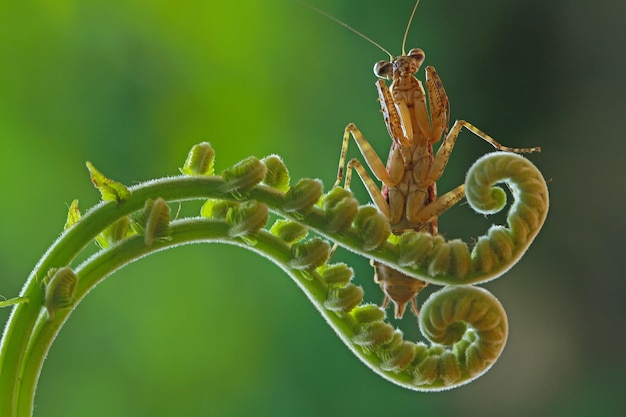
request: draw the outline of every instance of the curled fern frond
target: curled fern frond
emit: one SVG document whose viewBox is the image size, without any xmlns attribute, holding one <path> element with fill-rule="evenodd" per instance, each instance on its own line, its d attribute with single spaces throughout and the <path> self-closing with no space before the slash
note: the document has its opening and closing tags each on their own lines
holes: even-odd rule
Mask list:
<svg viewBox="0 0 626 417">
<path fill-rule="evenodd" d="M 459 240 L 447 241 L 440 236 L 435 236 L 422 232 L 408 232 L 399 237 L 391 236 L 388 243 L 393 255 L 382 255 L 374 251 L 370 255 L 383 263 L 399 266 L 399 270 L 408 275 L 430 283 L 446 285 L 474 284 L 485 282 L 500 276 L 513 266 L 524 254 L 541 228 L 547 216 L 549 202 L 547 186 L 539 170 L 527 159 L 517 154 L 506 152 L 496 152 L 486 155 L 475 162 L 468 172 L 465 187 L 468 202 L 478 213 L 491 214 L 503 209 L 506 203 L 506 193 L 495 184 L 504 183 L 510 189 L 514 199 L 507 214 L 507 226 L 495 225 L 490 228 L 485 235 L 478 237 L 475 244 L 471 247 Z M 363 236 L 366 233 L 359 224 L 354 224 Z"/>
<path fill-rule="evenodd" d="M 37 263 L 18 297 L 0 302 L 0 306 L 14 307 L 0 344 L 0 415 L 10 417 L 31 413 L 36 383 L 51 343 L 78 303 L 102 280 L 125 265 L 163 250 L 195 242 L 232 244 L 253 251 L 274 262 L 296 282 L 338 336 L 361 361 L 384 378 L 409 389 L 424 391 L 448 389 L 468 382 L 489 370 L 504 348 L 508 331 L 506 315 L 498 300 L 486 290 L 468 285 L 487 281 L 500 275 L 521 258 L 542 226 L 548 211 L 548 190 L 539 170 L 525 158 L 502 151 L 480 158 L 468 173 L 465 188 L 469 204 L 481 213 L 491 213 L 504 207 L 504 192 L 493 185 L 504 181 L 515 198 L 507 217 L 507 226 L 492 226 L 471 248 L 463 242 L 411 231 L 401 236 L 392 235 L 387 220 L 372 206 L 360 206 L 348 191 L 335 188 L 325 195 L 320 180 L 304 179 L 289 187 L 288 170 L 275 155 L 261 160 L 251 157 L 222 172 L 221 176 L 212 175 L 214 152 L 206 142 L 193 149 L 182 171 L 185 175 L 154 180 L 128 188 L 105 177 L 88 163 L 91 178 L 102 194 L 103 201 L 81 215 L 72 203 L 66 229 Z M 330 241 L 424 282 L 448 285 L 430 296 L 421 308 L 418 324 L 428 343 L 404 340 L 402 332 L 385 321 L 385 312 L 377 306 L 363 303 L 364 290 L 355 282 L 352 269 L 343 264 L 329 264 Z M 200 216 L 171 220 L 169 203 L 183 204 L 187 200 L 205 200 Z M 81 253 L 96 238 L 103 248 L 91 257 Z M 270 213 L 279 218 L 268 231 L 267 224 Z M 51 271 L 41 292 L 41 279 Z"/>
<path fill-rule="evenodd" d="M 496 360 L 502 351 L 506 342 L 508 331 L 506 314 L 502 306 L 495 297 L 485 290 L 475 286 L 459 286 L 457 287 L 447 287 L 432 295 L 423 305 L 419 319 L 420 329 L 427 338 L 435 343 L 454 348 L 451 352 L 461 373 L 458 377 L 470 380 L 485 372 Z M 470 344 L 465 342 L 466 334 L 469 339 L 473 339 Z"/>
</svg>

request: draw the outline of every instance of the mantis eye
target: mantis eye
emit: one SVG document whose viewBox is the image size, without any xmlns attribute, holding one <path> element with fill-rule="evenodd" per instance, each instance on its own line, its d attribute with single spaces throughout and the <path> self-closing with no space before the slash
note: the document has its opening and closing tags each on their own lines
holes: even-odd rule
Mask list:
<svg viewBox="0 0 626 417">
<path fill-rule="evenodd" d="M 419 48 L 414 48 L 409 51 L 408 56 L 411 58 L 415 59 L 418 63 L 418 65 L 421 65 L 425 58 L 425 54 L 423 50 Z"/>
<path fill-rule="evenodd" d="M 378 78 L 391 79 L 393 74 L 393 66 L 390 62 L 386 61 L 378 61 L 374 66 L 373 70 L 375 74 Z"/>
</svg>

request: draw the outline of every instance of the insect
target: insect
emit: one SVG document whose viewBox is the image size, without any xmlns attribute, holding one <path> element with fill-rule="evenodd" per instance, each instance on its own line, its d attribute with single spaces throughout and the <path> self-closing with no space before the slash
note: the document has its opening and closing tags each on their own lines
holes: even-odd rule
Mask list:
<svg viewBox="0 0 626 417">
<path fill-rule="evenodd" d="M 346 167 L 344 187 L 349 190 L 353 171 L 357 172 L 377 209 L 387 218 L 393 233 L 398 235 L 410 230 L 438 234 L 438 216 L 460 201 L 465 197 L 465 186 L 461 185 L 438 197 L 436 183 L 442 175 L 461 129 L 465 128 L 500 151 L 521 153 L 540 152 L 540 148 L 512 148 L 504 146 L 466 121 L 457 119 L 450 129 L 450 105 L 441 80 L 432 66 L 425 67 L 426 91 L 416 75 L 425 59 L 425 52 L 417 47 L 405 53 L 406 38 L 419 2 L 414 5 L 405 31 L 402 46 L 402 55 L 395 57 L 371 39 L 344 23 L 322 11 L 312 8 L 352 31 L 373 44 L 389 55 L 389 61 L 378 61 L 374 66 L 374 73 L 379 78 L 376 85 L 384 121 L 392 140 L 386 166 L 354 123 L 348 124 L 344 132 L 338 171 L 335 187 L 339 186 L 344 178 L 344 166 Z M 414 313 L 418 315 L 417 296 L 427 283 L 408 276 L 377 261 L 371 261 L 375 271 L 374 278 L 385 294 L 382 307 L 386 308 L 390 300 L 395 304 L 394 314 L 397 319 L 402 317 L 409 302 Z M 346 163 L 346 159 L 350 137 L 354 139 L 369 169 L 382 184 L 380 188 L 368 173 L 361 162 L 355 158 Z M 432 145 L 442 141 L 435 154 Z"/>
</svg>

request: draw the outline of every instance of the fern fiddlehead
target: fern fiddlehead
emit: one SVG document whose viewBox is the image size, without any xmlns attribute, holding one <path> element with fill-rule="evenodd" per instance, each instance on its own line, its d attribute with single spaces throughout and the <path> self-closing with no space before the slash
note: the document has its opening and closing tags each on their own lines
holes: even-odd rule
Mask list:
<svg viewBox="0 0 626 417">
<path fill-rule="evenodd" d="M 66 230 L 40 260 L 16 301 L 4 304 L 16 304 L 4 332 L 0 349 L 0 414 L 7 417 L 30 415 L 37 379 L 51 343 L 77 303 L 103 279 L 125 265 L 147 255 L 192 242 L 214 242 L 232 244 L 257 252 L 276 263 L 297 283 L 343 341 L 366 365 L 388 380 L 414 390 L 440 390 L 464 384 L 485 372 L 499 356 L 507 337 L 506 313 L 495 297 L 487 291 L 470 285 L 500 276 L 523 255 L 545 220 L 548 206 L 547 187 L 539 171 L 529 161 L 517 155 L 500 152 L 483 157 L 469 170 L 466 188 L 469 204 L 486 214 L 504 207 L 503 192 L 491 186 L 500 181 L 506 182 L 515 200 L 509 209 L 508 227 L 494 226 L 471 248 L 459 240 L 448 241 L 422 233 L 409 233 L 397 237 L 390 234 L 388 224 L 372 206 L 360 206 L 349 192 L 338 187 L 324 195 L 320 181 L 305 179 L 290 187 L 287 169 L 278 157 L 248 158 L 216 177 L 213 166 L 214 151 L 206 142 L 193 147 L 180 176 L 151 181 L 128 188 L 107 178 L 89 164 L 92 181 L 101 192 L 104 201 L 81 216 L 75 203 L 71 205 Z M 432 294 L 422 308 L 419 327 L 431 345 L 403 340 L 402 332 L 385 321 L 385 312 L 375 305 L 363 304 L 363 290 L 352 282 L 353 271 L 345 264 L 329 264 L 330 246 L 325 239 L 389 265 L 421 280 L 448 286 Z M 201 216 L 171 221 L 168 203 L 196 199 L 206 200 Z M 79 265 L 74 258 L 95 238 L 103 249 Z M 268 211 L 282 218 L 268 227 Z M 308 237 L 310 230 L 319 236 Z M 40 281 L 45 276 L 43 292 Z"/>
</svg>

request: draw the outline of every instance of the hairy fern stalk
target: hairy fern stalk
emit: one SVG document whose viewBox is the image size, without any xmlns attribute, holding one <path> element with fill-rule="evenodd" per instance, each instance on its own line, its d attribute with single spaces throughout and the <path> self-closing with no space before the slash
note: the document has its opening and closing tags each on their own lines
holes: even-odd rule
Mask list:
<svg viewBox="0 0 626 417">
<path fill-rule="evenodd" d="M 102 202 L 81 215 L 76 201 L 71 205 L 65 230 L 38 262 L 18 297 L 0 302 L 0 307 L 11 305 L 13 309 L 0 343 L 0 415 L 4 417 L 31 416 L 36 386 L 44 360 L 55 337 L 75 307 L 92 288 L 112 273 L 137 259 L 159 251 L 194 242 L 216 242 L 236 245 L 260 254 L 276 263 L 295 281 L 348 348 L 372 370 L 393 383 L 416 391 L 437 391 L 462 385 L 485 373 L 500 356 L 508 334 L 506 314 L 498 300 L 484 289 L 474 286 L 502 275 L 522 257 L 541 227 L 548 211 L 548 194 L 545 181 L 535 166 L 522 156 L 505 152 L 490 153 L 477 161 L 468 172 L 466 184 L 468 202 L 478 213 L 491 214 L 505 208 L 506 193 L 494 184 L 505 183 L 515 198 L 509 209 L 506 226 L 493 226 L 470 247 L 463 242 L 413 231 L 394 237 L 385 218 L 372 206 L 360 206 L 349 191 L 337 187 L 324 194 L 320 180 L 302 179 L 291 186 L 288 171 L 279 157 L 248 158 L 215 176 L 213 150 L 207 142 L 193 146 L 179 176 L 164 178 L 127 187 L 102 175 L 92 164 L 87 163 L 92 181 L 102 195 Z M 402 332 L 387 322 L 384 309 L 363 302 L 363 289 L 352 283 L 353 271 L 344 263 L 330 263 L 330 242 L 383 263 L 423 281 L 444 286 L 425 301 L 419 316 L 419 327 L 429 344 L 404 340 Z M 205 201 L 199 217 L 171 220 L 169 203 L 200 199 Z M 102 249 L 80 264 L 74 260 L 94 238 Z M 269 211 L 280 217 L 274 224 L 268 225 Z"/>
</svg>

